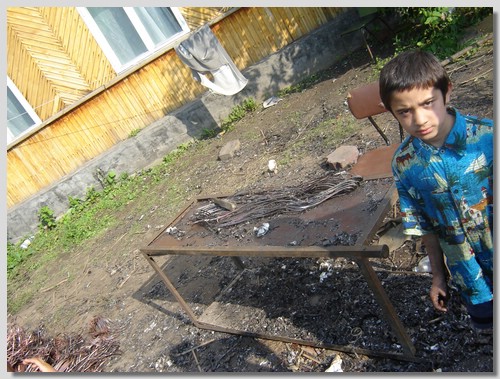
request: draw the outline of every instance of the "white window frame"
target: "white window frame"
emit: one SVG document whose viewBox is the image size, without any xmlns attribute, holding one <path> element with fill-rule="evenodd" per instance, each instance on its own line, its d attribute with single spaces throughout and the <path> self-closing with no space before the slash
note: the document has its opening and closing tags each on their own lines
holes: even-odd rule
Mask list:
<svg viewBox="0 0 500 379">
<path fill-rule="evenodd" d="M 109 44 L 97 24 L 92 17 L 86 7 L 76 7 L 77 10 L 109 61 L 116 73 L 120 73 L 133 66 L 162 48 L 168 44 L 186 34 L 190 31 L 187 23 L 177 7 L 169 7 L 183 31 L 176 34 L 171 38 L 156 47 L 146 31 L 139 18 L 132 7 L 122 7 L 134 26 L 136 31 L 139 35 L 146 46 L 147 51 L 126 64 L 122 64 Z"/>
<path fill-rule="evenodd" d="M 8 126 L 8 121 L 6 126 L 7 134 L 7 144 L 9 144 L 13 141 L 29 133 L 36 127 L 42 123 L 42 121 L 38 115 L 12 80 L 7 75 L 7 86 L 11 91 L 23 107 L 26 113 L 31 117 L 34 122 L 29 128 L 20 134 L 16 136 L 11 132 Z"/>
</svg>

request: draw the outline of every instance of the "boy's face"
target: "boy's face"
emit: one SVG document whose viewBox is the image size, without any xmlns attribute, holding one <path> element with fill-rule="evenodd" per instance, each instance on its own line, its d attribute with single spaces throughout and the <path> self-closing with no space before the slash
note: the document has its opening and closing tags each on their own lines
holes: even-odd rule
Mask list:
<svg viewBox="0 0 500 379">
<path fill-rule="evenodd" d="M 454 123 L 454 117 L 446 111 L 446 104 L 449 100 L 451 91 L 451 84 L 444 100 L 441 91 L 432 87 L 426 88 L 416 88 L 409 90 L 394 92 L 391 97 L 391 108 L 394 115 L 401 125 L 404 130 L 410 135 L 420 139 L 424 142 L 437 147 L 441 147 L 446 139 Z"/>
</svg>

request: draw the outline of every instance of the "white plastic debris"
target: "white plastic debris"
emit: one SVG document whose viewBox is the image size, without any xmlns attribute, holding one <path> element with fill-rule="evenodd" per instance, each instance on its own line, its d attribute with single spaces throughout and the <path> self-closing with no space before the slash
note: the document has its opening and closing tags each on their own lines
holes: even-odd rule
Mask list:
<svg viewBox="0 0 500 379">
<path fill-rule="evenodd" d="M 320 283 L 324 283 L 322 282 L 331 275 L 330 274 L 329 272 L 322 272 L 320 275 Z"/>
<path fill-rule="evenodd" d="M 272 160 L 269 160 L 268 165 L 268 170 L 271 172 L 275 172 L 277 167 L 277 164 L 275 160 L 274 159 L 270 159 Z"/>
<path fill-rule="evenodd" d="M 282 100 L 282 99 L 275 96 L 272 96 L 263 102 L 263 107 L 266 108 L 276 105 L 278 102 Z"/>
<path fill-rule="evenodd" d="M 31 243 L 34 238 L 34 236 L 30 236 L 32 237 L 28 238 L 25 240 L 23 242 L 20 246 L 20 248 L 25 249 L 27 249 Z"/>
<path fill-rule="evenodd" d="M 261 237 L 263 236 L 269 231 L 270 225 L 269 223 L 264 223 L 259 227 L 254 227 L 254 231 L 257 237 Z"/>
<path fill-rule="evenodd" d="M 177 227 L 173 226 L 175 227 L 168 227 L 166 230 L 167 233 L 171 235 L 175 235 L 178 231 Z"/>
<path fill-rule="evenodd" d="M 429 258 L 430 257 L 426 256 L 425 257 L 421 259 L 416 267 L 414 267 L 413 271 L 416 272 L 422 272 L 431 273 L 431 267 L 430 263 Z"/>
<path fill-rule="evenodd" d="M 338 355 L 336 355 L 333 360 L 330 366 L 325 372 L 343 372 L 341 365 L 342 365 L 342 360 L 340 356 Z"/>
<path fill-rule="evenodd" d="M 321 262 L 319 267 L 321 271 L 332 271 L 333 269 L 332 264 L 329 262 Z"/>
</svg>

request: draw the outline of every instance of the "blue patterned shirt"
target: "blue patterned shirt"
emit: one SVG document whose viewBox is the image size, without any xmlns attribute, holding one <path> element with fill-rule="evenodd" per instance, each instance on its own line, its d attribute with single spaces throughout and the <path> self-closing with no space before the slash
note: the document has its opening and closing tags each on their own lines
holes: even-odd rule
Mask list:
<svg viewBox="0 0 500 379">
<path fill-rule="evenodd" d="M 405 234 L 419 236 L 430 233 L 437 234 L 453 281 L 466 301 L 473 304 L 479 304 L 493 299 L 493 120 L 464 116 L 454 109 L 447 110 L 456 116 L 456 120 L 443 146 L 438 149 L 414 137 L 408 136 L 393 155 L 392 166 L 396 186 L 398 190 Z"/>
</svg>

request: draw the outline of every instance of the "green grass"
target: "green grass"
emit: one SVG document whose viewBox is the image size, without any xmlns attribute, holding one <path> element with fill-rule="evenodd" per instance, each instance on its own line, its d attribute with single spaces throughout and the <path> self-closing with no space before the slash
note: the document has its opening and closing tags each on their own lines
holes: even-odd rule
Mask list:
<svg viewBox="0 0 500 379">
<path fill-rule="evenodd" d="M 227 117 L 222 121 L 221 126 L 222 131 L 231 131 L 235 126 L 237 122 L 243 118 L 248 114 L 256 110 L 257 106 L 256 102 L 253 98 L 249 98 L 245 100 L 240 104 L 235 106 Z"/>
<path fill-rule="evenodd" d="M 165 180 L 169 180 L 168 172 L 173 164 L 182 158 L 183 154 L 192 153 L 197 148 L 193 145 L 183 145 L 165 157 L 164 161 L 151 169 L 145 170 L 135 175 L 123 175 L 100 191 L 89 187 L 85 199 L 71 199 L 73 206 L 64 216 L 57 220 L 56 225 L 50 229 L 42 228 L 36 233 L 31 245 L 25 250 L 20 247 L 22 241 L 16 245 L 9 243 L 7 248 L 8 312 L 15 313 L 28 304 L 40 289 L 46 285 L 47 275 L 31 275 L 36 271 L 44 272 L 51 262 L 65 254 L 72 254 L 77 251 L 80 246 L 90 239 L 98 237 L 107 231 L 118 226 L 123 220 L 117 218 L 118 214 L 133 201 L 134 213 L 146 213 L 151 207 L 150 197 L 144 195 L 165 186 Z M 170 206 L 176 209 L 185 199 L 184 188 L 174 181 L 169 183 L 164 195 Z M 27 279 L 30 283 L 29 287 L 24 285 Z M 135 229 L 132 223 L 131 230 Z"/>
<path fill-rule="evenodd" d="M 280 97 L 284 97 L 290 94 L 295 93 L 301 92 L 311 87 L 315 84 L 319 82 L 324 79 L 323 73 L 317 73 L 310 76 L 301 81 L 296 84 L 289 86 L 285 87 L 278 91 L 277 96 Z"/>
<path fill-rule="evenodd" d="M 93 187 L 88 188 L 83 199 L 68 197 L 69 208 L 68 212 L 57 220 L 49 207 L 42 207 L 39 212 L 39 230 L 36 234 L 30 246 L 26 249 L 22 249 L 20 245 L 28 236 L 22 238 L 18 244 L 7 243 L 7 273 L 8 281 L 12 281 L 19 273 L 25 275 L 31 271 L 39 269 L 62 254 L 72 251 L 85 241 L 98 236 L 117 225 L 120 221 L 114 216 L 130 202 L 135 202 L 134 206 L 146 210 L 149 206 L 148 197 L 142 195 L 153 190 L 156 185 L 169 181 L 165 194 L 170 206 L 174 207 L 185 199 L 186 188 L 170 178 L 169 173 L 171 166 L 178 163 L 182 167 L 182 157 L 186 154 L 196 154 L 207 146 L 200 141 L 190 141 L 179 146 L 163 158 L 162 163 L 133 175 L 126 173 L 117 174 L 111 171 L 106 174 L 98 172 L 103 189 L 98 190 Z M 250 98 L 233 108 L 223 124 L 227 131 L 234 127 L 235 123 L 243 118 L 247 114 L 256 110 L 257 106 L 254 99 Z M 17 298 L 28 299 L 30 295 L 23 295 Z M 138 134 L 137 130 L 132 132 L 130 136 Z"/>
<path fill-rule="evenodd" d="M 116 225 L 121 220 L 117 220 L 115 214 L 132 201 L 138 201 L 142 194 L 146 193 L 157 183 L 164 179 L 169 166 L 179 159 L 185 154 L 192 149 L 191 143 L 180 146 L 165 157 L 162 163 L 150 169 L 133 176 L 123 175 L 117 180 L 115 175 L 108 175 L 108 178 L 112 178 L 100 192 L 92 187 L 88 188 L 84 199 L 69 198 L 70 210 L 56 222 L 51 219 L 51 211 L 45 207 L 41 209 L 40 216 L 41 220 L 40 228 L 28 249 L 22 249 L 20 245 L 24 238 L 16 245 L 9 243 L 7 247 L 7 268 L 8 280 L 19 274 L 20 266 L 24 270 L 34 270 L 53 260 L 62 253 L 69 251 L 89 239 L 97 236 Z M 176 188 L 174 184 L 168 189 L 170 201 L 176 198 Z M 39 254 L 34 252 L 44 252 Z"/>
</svg>

